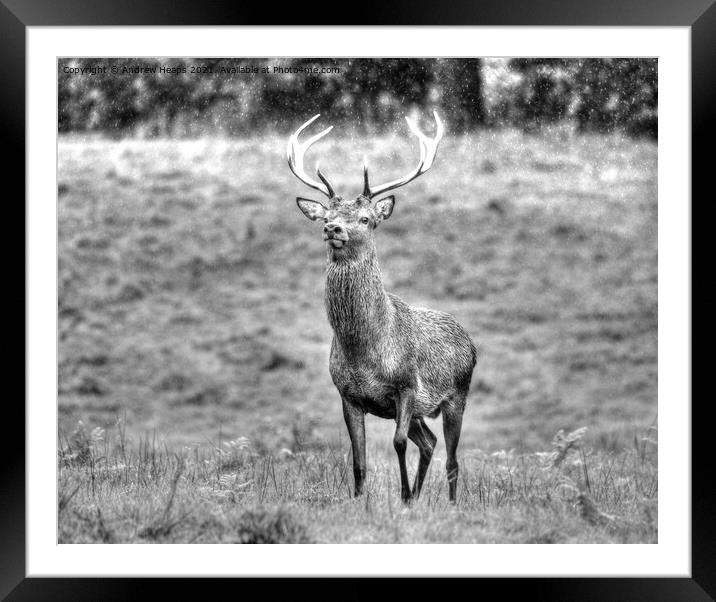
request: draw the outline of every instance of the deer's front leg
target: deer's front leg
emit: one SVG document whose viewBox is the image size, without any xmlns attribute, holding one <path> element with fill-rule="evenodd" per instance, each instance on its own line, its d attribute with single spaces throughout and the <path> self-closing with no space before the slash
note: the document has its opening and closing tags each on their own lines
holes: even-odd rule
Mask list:
<svg viewBox="0 0 716 602">
<path fill-rule="evenodd" d="M 396 422 L 397 424 L 393 442 L 398 456 L 400 470 L 401 484 L 401 497 L 403 501 L 407 503 L 411 498 L 411 491 L 408 479 L 406 460 L 406 453 L 409 428 L 413 412 L 414 406 L 415 392 L 411 389 L 404 389 L 400 394 L 396 404 Z"/>
<path fill-rule="evenodd" d="M 349 434 L 352 446 L 353 466 L 355 487 L 353 496 L 358 497 L 363 493 L 363 487 L 366 474 L 365 424 L 363 410 L 342 397 L 343 401 L 343 412 L 345 421 Z"/>
</svg>

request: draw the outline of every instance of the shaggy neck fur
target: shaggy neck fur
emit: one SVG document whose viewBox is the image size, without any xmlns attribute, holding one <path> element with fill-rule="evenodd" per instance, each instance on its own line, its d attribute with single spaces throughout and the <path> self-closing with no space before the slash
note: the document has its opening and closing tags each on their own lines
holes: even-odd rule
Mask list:
<svg viewBox="0 0 716 602">
<path fill-rule="evenodd" d="M 360 354 L 375 346 L 382 333 L 389 331 L 391 312 L 390 302 L 384 290 L 375 247 L 371 246 L 367 251 L 356 257 L 349 257 L 334 261 L 329 259 L 326 276 L 325 303 L 329 320 L 338 342 L 346 353 L 350 355 Z"/>
</svg>

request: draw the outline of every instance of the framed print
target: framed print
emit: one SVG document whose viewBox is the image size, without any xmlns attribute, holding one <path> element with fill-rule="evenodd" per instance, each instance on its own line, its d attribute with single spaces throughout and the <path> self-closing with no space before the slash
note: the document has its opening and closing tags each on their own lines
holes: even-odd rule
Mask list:
<svg viewBox="0 0 716 602">
<path fill-rule="evenodd" d="M 497 588 L 534 589 L 533 577 L 556 599 L 712 599 L 713 493 L 702 403 L 691 401 L 691 189 L 705 177 L 703 144 L 711 135 L 713 5 L 567 5 L 523 12 L 517 4 L 488 3 L 475 10 L 459 3 L 430 18 L 426 5 L 395 13 L 363 7 L 355 25 L 272 22 L 267 12 L 221 4 L 209 15 L 194 2 L 123 9 L 121 2 L 88 11 L 79 2 L 5 4 L 1 8 L 6 79 L 2 95 L 5 137 L 13 147 L 7 174 L 26 173 L 26 406 L 11 408 L 25 424 L 26 454 L 6 462 L 2 594 L 12 598 L 129 596 L 135 581 L 110 577 L 492 577 Z"/>
</svg>

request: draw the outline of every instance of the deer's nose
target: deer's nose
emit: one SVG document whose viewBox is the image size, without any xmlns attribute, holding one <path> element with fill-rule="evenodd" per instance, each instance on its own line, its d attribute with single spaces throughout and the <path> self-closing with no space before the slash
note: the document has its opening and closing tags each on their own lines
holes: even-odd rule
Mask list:
<svg viewBox="0 0 716 602">
<path fill-rule="evenodd" d="M 343 231 L 342 227 L 339 224 L 335 223 L 329 223 L 324 226 L 323 230 L 326 234 L 330 233 L 337 234 L 341 234 Z"/>
</svg>

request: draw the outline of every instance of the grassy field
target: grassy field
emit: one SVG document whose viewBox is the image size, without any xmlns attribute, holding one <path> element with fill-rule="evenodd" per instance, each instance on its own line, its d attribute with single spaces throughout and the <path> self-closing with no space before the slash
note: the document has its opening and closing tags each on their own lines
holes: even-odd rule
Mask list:
<svg viewBox="0 0 716 602">
<path fill-rule="evenodd" d="M 369 496 L 353 501 L 349 449 L 338 396 L 328 374 L 329 330 L 322 303 L 324 252 L 319 227 L 304 218 L 294 204 L 295 195 L 312 196 L 285 166 L 283 139 L 172 141 L 59 140 L 59 541 L 216 542 L 265 541 L 372 542 L 656 542 L 657 288 L 657 220 L 656 145 L 617 137 L 573 137 L 561 130 L 534 137 L 506 131 L 444 140 L 432 171 L 397 193 L 395 213 L 376 235 L 386 287 L 410 303 L 452 312 L 480 346 L 459 452 L 463 467 L 456 508 L 447 506 L 440 418 L 430 426 L 440 438 L 423 498 L 407 511 L 401 507 L 391 422 L 368 418 Z M 373 140 L 330 137 L 313 152 L 344 196 L 360 192 L 362 155 L 366 154 L 377 180 L 407 171 L 415 159 L 409 138 Z M 584 428 L 572 441 L 554 434 Z"/>
</svg>

